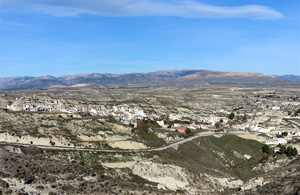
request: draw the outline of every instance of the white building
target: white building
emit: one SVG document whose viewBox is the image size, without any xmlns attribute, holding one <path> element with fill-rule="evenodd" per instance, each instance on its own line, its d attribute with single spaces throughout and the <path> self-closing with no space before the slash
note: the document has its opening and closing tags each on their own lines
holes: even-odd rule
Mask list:
<svg viewBox="0 0 300 195">
<path fill-rule="evenodd" d="M 282 144 L 283 145 L 287 144 L 287 140 L 284 138 L 273 138 L 275 139 L 266 141 L 266 144 L 269 145 L 275 145 Z"/>
</svg>

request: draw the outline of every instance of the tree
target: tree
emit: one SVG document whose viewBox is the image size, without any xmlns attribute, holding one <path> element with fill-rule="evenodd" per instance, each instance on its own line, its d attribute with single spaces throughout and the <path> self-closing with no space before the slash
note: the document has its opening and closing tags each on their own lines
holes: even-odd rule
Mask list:
<svg viewBox="0 0 300 195">
<path fill-rule="evenodd" d="M 282 136 L 285 137 L 289 134 L 286 132 L 282 132 Z"/>
<path fill-rule="evenodd" d="M 264 146 L 263 144 L 262 151 L 262 152 L 268 154 L 272 154 L 273 151 L 272 150 L 269 146 L 265 144 Z"/>
<path fill-rule="evenodd" d="M 187 134 L 191 134 L 192 133 L 190 128 L 187 128 L 185 132 Z"/>
<path fill-rule="evenodd" d="M 297 149 L 290 146 L 287 147 L 287 148 L 283 145 L 280 144 L 276 146 L 280 148 L 280 152 L 281 154 L 285 154 L 289 157 L 294 156 L 296 156 L 298 153 Z"/>
<path fill-rule="evenodd" d="M 296 148 L 292 148 L 291 146 L 288 146 L 286 150 L 286 154 L 288 157 L 295 156 L 296 156 L 298 152 Z"/>
<path fill-rule="evenodd" d="M 289 146 L 288 146 L 286 150 L 286 154 L 288 157 L 292 156 L 292 154 L 293 148 Z"/>
<path fill-rule="evenodd" d="M 229 119 L 232 120 L 235 118 L 235 115 L 232 111 L 230 115 L 229 114 Z"/>
<path fill-rule="evenodd" d="M 298 153 L 297 149 L 295 148 L 293 148 L 291 155 L 295 157 Z"/>
<path fill-rule="evenodd" d="M 246 121 L 248 117 L 247 118 L 247 114 L 244 114 L 243 119 L 243 121 Z"/>
<path fill-rule="evenodd" d="M 282 154 L 286 154 L 287 149 L 286 148 L 284 145 L 281 145 L 280 150 L 281 155 Z"/>
</svg>

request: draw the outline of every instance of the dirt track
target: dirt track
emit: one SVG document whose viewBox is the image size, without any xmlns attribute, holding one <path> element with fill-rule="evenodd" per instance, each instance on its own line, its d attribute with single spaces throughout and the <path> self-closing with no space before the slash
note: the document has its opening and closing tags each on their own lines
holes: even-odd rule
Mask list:
<svg viewBox="0 0 300 195">
<path fill-rule="evenodd" d="M 173 143 L 169 145 L 164 146 L 157 148 L 150 149 L 136 150 L 126 150 L 122 149 L 116 150 L 103 149 L 99 149 L 79 148 L 62 147 L 48 146 L 35 145 L 25 144 L 11 143 L 1 142 L 0 144 L 3 145 L 9 145 L 20 146 L 24 147 L 35 146 L 38 148 L 48 150 L 54 150 L 73 151 L 80 151 L 99 152 L 105 152 L 109 153 L 122 152 L 143 152 L 160 151 L 165 150 L 169 148 L 175 147 L 182 144 L 190 141 L 197 138 L 201 137 L 210 136 L 214 134 L 213 132 L 208 132 L 206 133 L 200 133 L 195 135 L 195 136 Z"/>
</svg>

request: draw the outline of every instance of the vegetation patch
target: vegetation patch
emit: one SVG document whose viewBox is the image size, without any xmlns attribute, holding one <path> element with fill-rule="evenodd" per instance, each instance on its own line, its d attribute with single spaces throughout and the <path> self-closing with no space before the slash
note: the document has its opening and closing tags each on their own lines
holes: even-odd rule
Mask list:
<svg viewBox="0 0 300 195">
<path fill-rule="evenodd" d="M 184 105 L 180 107 L 190 110 L 191 110 L 191 107 L 186 105 Z"/>
<path fill-rule="evenodd" d="M 104 170 L 103 166 L 101 164 L 100 160 L 100 156 L 98 153 L 94 152 L 74 151 L 48 151 L 50 152 L 44 151 L 42 154 L 42 156 L 52 159 L 68 161 L 82 166 L 89 170 L 97 172 L 98 174 L 102 174 Z"/>
<path fill-rule="evenodd" d="M 157 147 L 162 146 L 167 143 L 163 140 L 164 139 L 158 137 L 155 132 L 151 131 L 143 131 L 139 130 L 138 133 L 139 136 L 148 146 L 153 147 Z"/>
</svg>

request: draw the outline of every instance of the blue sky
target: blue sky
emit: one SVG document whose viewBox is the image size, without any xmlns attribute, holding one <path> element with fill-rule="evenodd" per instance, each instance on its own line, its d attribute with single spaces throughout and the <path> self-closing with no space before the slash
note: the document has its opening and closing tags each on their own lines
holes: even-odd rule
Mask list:
<svg viewBox="0 0 300 195">
<path fill-rule="evenodd" d="M 182 69 L 202 69 L 224 71 L 247 72 L 258 72 L 270 75 L 295 74 L 300 76 L 300 0 L 281 1 L 267 0 L 196 0 L 88 0 L 0 0 L 0 77 L 31 75 L 38 76 L 49 74 L 57 76 L 81 73 L 116 73 L 147 72 L 159 70 Z"/>
</svg>

